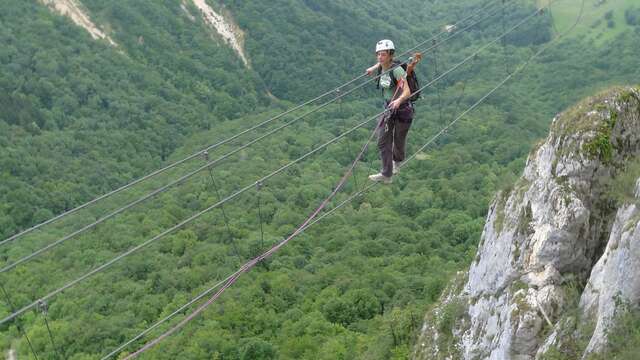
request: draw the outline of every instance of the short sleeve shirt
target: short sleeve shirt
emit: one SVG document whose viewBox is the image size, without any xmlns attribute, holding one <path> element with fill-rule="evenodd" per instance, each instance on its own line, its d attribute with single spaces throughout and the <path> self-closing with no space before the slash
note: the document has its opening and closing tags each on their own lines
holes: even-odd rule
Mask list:
<svg viewBox="0 0 640 360">
<path fill-rule="evenodd" d="M 387 101 L 391 101 L 392 98 L 396 90 L 397 86 L 401 79 L 406 77 L 406 72 L 401 66 L 397 66 L 393 71 L 394 77 L 396 80 L 396 86 L 392 87 L 392 83 L 390 74 L 388 73 L 383 74 L 380 78 L 380 86 L 383 90 L 383 98 Z"/>
</svg>

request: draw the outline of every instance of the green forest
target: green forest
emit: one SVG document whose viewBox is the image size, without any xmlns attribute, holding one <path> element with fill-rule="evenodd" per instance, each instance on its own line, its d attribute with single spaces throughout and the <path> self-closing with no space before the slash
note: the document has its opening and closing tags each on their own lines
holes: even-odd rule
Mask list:
<svg viewBox="0 0 640 360">
<path fill-rule="evenodd" d="M 358 76 L 375 61 L 374 44 L 380 38 L 392 38 L 401 52 L 423 42 L 424 58 L 416 72 L 425 85 L 536 11 L 536 1 L 431 0 L 427 1 L 337 0 L 207 1 L 214 9 L 230 13 L 244 33 L 250 69 L 209 29 L 191 1 L 165 0 L 80 1 L 94 22 L 106 25 L 117 46 L 93 39 L 85 30 L 36 1 L 0 0 L 0 241 L 273 117 Z M 144 355 L 143 359 L 407 359 L 410 355 L 425 315 L 457 272 L 466 270 L 474 256 L 490 202 L 498 190 L 510 187 L 522 171 L 529 149 L 544 136 L 554 115 L 585 96 L 610 86 L 639 83 L 640 6 L 631 4 L 594 11 L 595 1 L 586 0 L 588 15 L 574 33 L 555 44 L 406 165 L 391 185 L 377 186 L 314 225 L 240 279 L 201 315 Z M 0 272 L 2 318 L 224 199 L 365 121 L 364 126 L 238 196 L 49 300 L 47 313 L 35 308 L 0 326 L 0 350 L 14 349 L 19 359 L 59 359 L 96 359 L 104 356 L 237 270 L 240 266 L 291 234 L 331 191 L 366 141 L 382 108 L 379 91 L 364 79 L 340 90 L 351 93 L 319 109 L 320 102 L 306 105 L 271 123 L 95 204 L 0 246 L 0 267 L 5 267 L 165 185 L 176 182 L 175 186 L 7 271 Z M 543 11 L 423 91 L 409 137 L 408 153 L 414 152 L 538 50 L 568 28 L 579 14 L 580 2 L 566 0 L 574 5 Z M 374 142 L 330 208 L 367 185 L 367 175 L 379 171 L 378 153 Z M 120 359 L 161 334 L 194 309 L 197 304 L 123 350 Z M 177 179 L 273 130 L 273 134 L 184 180 Z M 438 36 L 435 44 L 427 39 L 477 11 L 477 24 Z M 615 35 L 604 39 L 598 33 L 615 28 Z"/>
</svg>

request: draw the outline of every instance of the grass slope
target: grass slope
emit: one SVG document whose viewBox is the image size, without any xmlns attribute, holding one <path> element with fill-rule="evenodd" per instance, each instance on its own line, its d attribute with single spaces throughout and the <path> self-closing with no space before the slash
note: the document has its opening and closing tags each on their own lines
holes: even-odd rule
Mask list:
<svg viewBox="0 0 640 360">
<path fill-rule="evenodd" d="M 631 8 L 635 5 L 640 5 L 637 0 L 584 0 L 585 4 L 581 22 L 569 36 L 578 37 L 583 36 L 593 41 L 597 45 L 601 46 L 623 32 L 634 29 L 625 20 L 625 11 Z M 554 2 L 551 6 L 551 10 L 554 18 L 556 30 L 561 33 L 565 31 L 573 25 L 579 13 L 583 0 L 566 0 Z M 538 0 L 540 6 L 548 4 L 551 0 Z"/>
</svg>

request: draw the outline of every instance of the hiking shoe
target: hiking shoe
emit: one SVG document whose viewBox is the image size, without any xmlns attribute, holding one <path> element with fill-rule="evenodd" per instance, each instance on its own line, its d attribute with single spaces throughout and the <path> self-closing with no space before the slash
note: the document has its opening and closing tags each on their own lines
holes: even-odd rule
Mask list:
<svg viewBox="0 0 640 360">
<path fill-rule="evenodd" d="M 400 167 L 402 164 L 402 162 L 399 162 L 393 161 L 393 169 L 392 173 L 395 175 L 399 173 L 400 169 Z"/>
<path fill-rule="evenodd" d="M 389 184 L 392 182 L 392 178 L 390 177 L 384 176 L 383 174 L 379 173 L 377 174 L 371 175 L 367 178 L 369 178 L 369 180 L 376 182 L 381 182 L 385 184 Z"/>
</svg>

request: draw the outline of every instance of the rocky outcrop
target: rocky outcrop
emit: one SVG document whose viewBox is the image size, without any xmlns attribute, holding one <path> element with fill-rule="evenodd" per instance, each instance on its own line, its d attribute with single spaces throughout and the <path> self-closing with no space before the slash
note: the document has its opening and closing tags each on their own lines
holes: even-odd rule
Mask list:
<svg viewBox="0 0 640 360">
<path fill-rule="evenodd" d="M 603 350 L 606 344 L 606 331 L 612 326 L 618 306 L 629 304 L 640 304 L 640 246 L 640 209 L 637 204 L 628 204 L 618 210 L 605 251 L 593 269 L 589 280 L 581 298 L 580 306 L 587 318 L 595 319 L 595 329 L 585 353 Z M 640 200 L 640 181 L 637 182 L 635 196 Z"/>
<path fill-rule="evenodd" d="M 476 258 L 469 270 L 467 282 L 457 295 L 443 299 L 440 309 L 448 307 L 452 303 L 463 303 L 464 307 L 453 327 L 455 351 L 442 351 L 440 328 L 425 326 L 414 356 L 419 359 L 535 359 L 541 357 L 549 348 L 562 346 L 566 333 L 563 329 L 566 309 L 577 306 L 577 300 L 570 290 L 587 284 L 578 308 L 598 320 L 586 351 L 598 351 L 606 342 L 606 329 L 611 326 L 616 304 L 622 300 L 637 305 L 640 294 L 640 233 L 636 206 L 617 199 L 611 194 L 610 183 L 622 174 L 640 151 L 640 94 L 637 89 L 625 88 L 612 90 L 582 102 L 554 119 L 549 137 L 530 153 L 523 176 L 511 189 L 498 195 L 491 205 Z M 432 321 L 438 321 L 437 311 L 427 317 Z M 633 180 L 630 191 L 632 199 L 635 182 Z"/>
<path fill-rule="evenodd" d="M 230 15 L 224 16 L 215 11 L 207 4 L 205 0 L 193 0 L 194 5 L 200 10 L 206 23 L 214 29 L 222 38 L 238 55 L 245 65 L 246 67 L 250 67 L 249 61 L 244 51 L 244 34 L 240 28 L 232 21 Z"/>
<path fill-rule="evenodd" d="M 250 68 L 250 63 L 244 49 L 244 32 L 237 26 L 228 12 L 223 13 L 214 11 L 205 0 L 192 0 L 193 4 L 200 11 L 205 23 L 211 27 L 222 40 L 236 52 L 246 67 Z M 118 46 L 109 35 L 93 22 L 79 0 L 38 0 L 42 3 L 61 15 L 69 17 L 75 24 L 83 28 L 95 39 L 103 39 L 113 46 Z M 190 12 L 186 3 L 187 0 L 183 0 L 180 5 L 181 9 L 192 22 L 196 20 L 195 16 Z M 144 40 L 141 36 L 138 40 L 141 44 Z"/>
<path fill-rule="evenodd" d="M 93 23 L 88 15 L 81 6 L 79 2 L 75 0 L 40 0 L 41 2 L 60 14 L 68 17 L 77 25 L 83 28 L 95 39 L 105 39 L 111 46 L 116 46 L 116 43 L 102 30 L 95 24 Z"/>
</svg>

